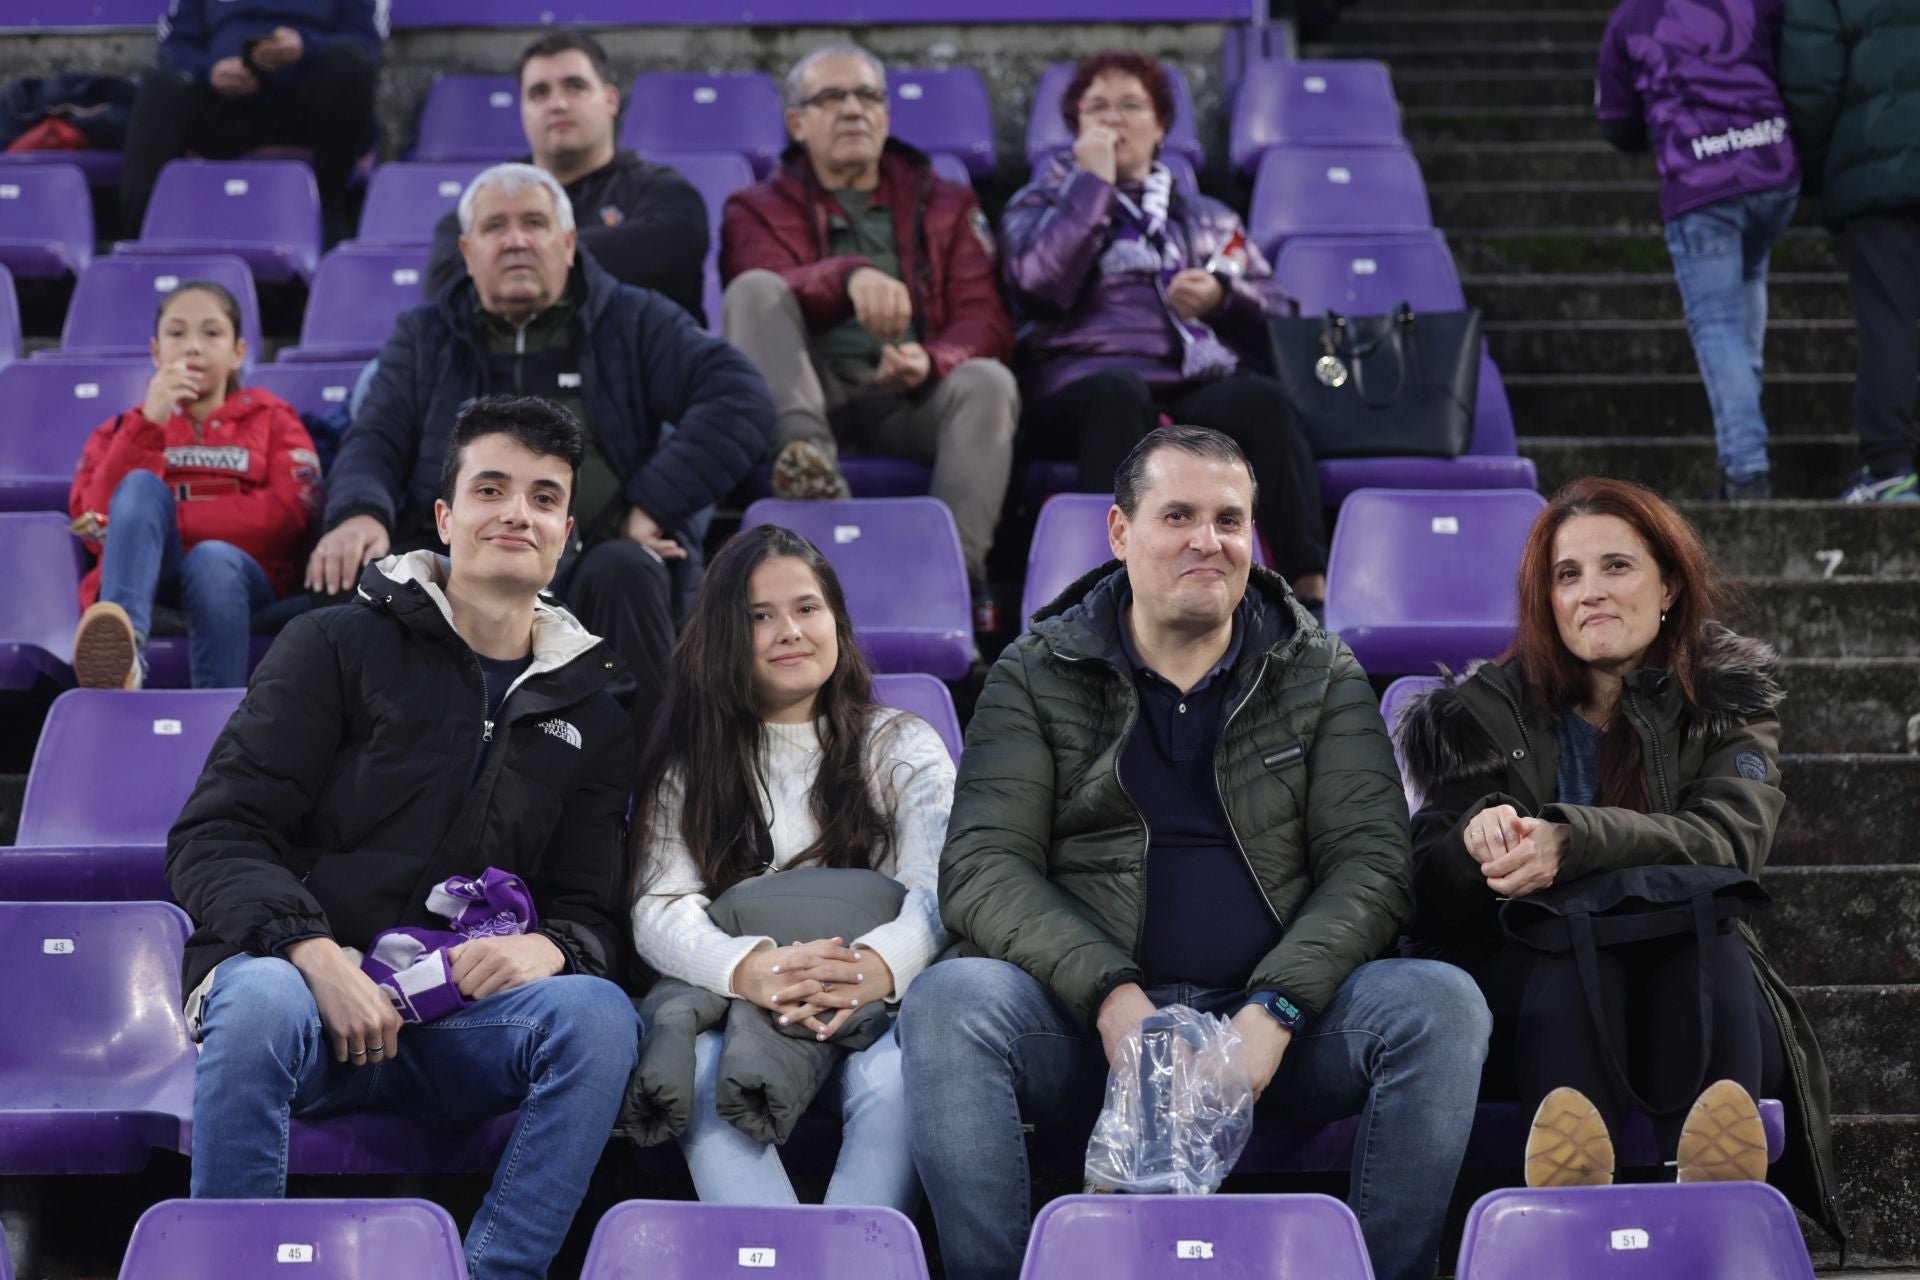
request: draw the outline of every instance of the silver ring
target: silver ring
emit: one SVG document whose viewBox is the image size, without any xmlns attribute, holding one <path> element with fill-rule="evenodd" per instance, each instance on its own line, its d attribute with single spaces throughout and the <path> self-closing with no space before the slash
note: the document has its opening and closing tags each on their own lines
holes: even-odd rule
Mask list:
<svg viewBox="0 0 1920 1280">
<path fill-rule="evenodd" d="M 383 1055 L 385 1051 L 384 1043 L 379 1045 L 370 1046 L 366 1052 L 371 1055 Z"/>
<path fill-rule="evenodd" d="M 364 1057 L 368 1055 L 368 1050 L 364 1048 L 350 1048 L 349 1053 L 351 1057 Z"/>
</svg>

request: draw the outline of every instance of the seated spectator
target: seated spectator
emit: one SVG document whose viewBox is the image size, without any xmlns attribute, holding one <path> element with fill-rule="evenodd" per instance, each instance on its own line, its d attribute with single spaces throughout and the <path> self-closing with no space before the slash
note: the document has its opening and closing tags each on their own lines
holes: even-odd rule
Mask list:
<svg viewBox="0 0 1920 1280">
<path fill-rule="evenodd" d="M 1120 1044 L 1155 1008 L 1177 1003 L 1230 1019 L 1243 1039 L 1258 1121 L 1322 1122 L 1359 1115 L 1350 1198 L 1381 1280 L 1432 1280 L 1451 1188 L 1469 1136 L 1488 1031 L 1486 1006 L 1468 979 L 1445 964 L 1386 958 L 1413 908 L 1405 803 L 1375 696 L 1344 642 L 1320 629 L 1276 574 L 1250 564 L 1257 482 L 1237 444 L 1217 431 L 1178 425 L 1148 434 L 1123 460 L 1109 517 L 1113 562 L 1072 584 L 995 663 L 973 715 L 940 870 L 941 912 L 962 956 L 933 966 L 909 991 L 898 1026 L 909 1098 L 939 1100 L 911 1112 L 913 1152 L 934 1212 L 947 1276 L 960 1280 L 1016 1277 L 1029 1228 L 1027 1157 L 1021 1121 L 1092 1123 Z"/>
<path fill-rule="evenodd" d="M 1328 547 L 1314 461 L 1279 382 L 1248 372 L 1247 365 L 1268 349 L 1266 313 L 1289 306 L 1272 283 L 1271 269 L 1232 211 L 1214 199 L 1182 193 L 1157 156 L 1176 109 L 1166 72 L 1150 56 L 1112 51 L 1082 59 L 1062 98 L 1061 114 L 1077 138 L 1073 151 L 1050 159 L 1040 177 L 1016 195 L 1002 216 L 1003 270 L 1020 320 L 1018 365 L 1026 407 L 1021 424 L 1021 455 L 1077 460 L 1081 490 L 1102 493 L 1121 460 L 1164 414 L 1232 435 L 1262 479 L 1266 497 L 1255 516 L 1278 568 L 1306 601 L 1322 600 Z"/>
<path fill-rule="evenodd" d="M 609 58 L 598 41 L 584 32 L 564 30 L 545 34 L 522 51 L 519 71 L 522 121 L 531 152 L 528 162 L 554 175 L 571 203 L 580 246 L 619 282 L 662 293 L 688 311 L 703 328 L 707 322 L 702 306 L 709 235 L 707 207 L 695 188 L 670 167 L 645 161 L 629 150 L 615 148 L 616 126 L 621 97 Z M 426 294 L 436 296 L 465 271 L 457 213 L 449 213 L 437 226 L 427 272 Z"/>
<path fill-rule="evenodd" d="M 1665 235 L 1712 416 L 1722 480 L 1707 497 L 1718 501 L 1772 498 L 1761 382 L 1767 310 L 1766 275 L 1771 247 L 1787 229 L 1799 201 L 1801 169 L 1787 125 L 1776 69 L 1782 26 L 1782 0 L 1721 0 L 1713 6 L 1674 6 L 1666 0 L 1627 0 L 1614 9 L 1600 46 L 1594 106 L 1603 136 L 1619 150 L 1656 152 Z"/>
<path fill-rule="evenodd" d="M 971 188 L 936 176 L 926 155 L 890 137 L 884 66 L 863 48 L 843 45 L 819 49 L 799 61 L 786 77 L 786 125 L 794 140 L 777 175 L 728 199 L 723 224 L 724 332 L 759 366 L 776 393 L 778 451 L 772 479 L 776 497 L 837 498 L 849 495 L 837 464 L 838 449 L 910 458 L 933 467 L 932 492 L 952 510 L 983 627 L 991 624 L 985 565 L 1009 478 L 1019 395 L 1004 362 L 1011 350 L 1011 329 L 995 282 L 991 233 Z"/>
<path fill-rule="evenodd" d="M 1788 1152 L 1780 1166 L 1780 1183 L 1819 1222 L 1835 1224 L 1826 1070 L 1807 1019 L 1744 925 L 1723 929 L 1704 956 L 1692 933 L 1606 948 L 1599 963 L 1601 1010 L 1635 1048 L 1601 1039 L 1573 964 L 1503 932 L 1502 904 L 1573 889 L 1610 899 L 1630 872 L 1733 868 L 1752 876 L 1764 867 L 1784 802 L 1779 782 L 1776 656 L 1763 644 L 1731 634 L 1716 621 L 1725 585 L 1687 521 L 1651 491 L 1623 481 L 1590 478 L 1564 488 L 1533 524 L 1520 564 L 1518 637 L 1508 655 L 1412 705 L 1399 727 L 1410 782 L 1425 795 L 1413 825 L 1417 919 L 1411 935 L 1422 953 L 1462 965 L 1478 982 L 1495 1016 L 1486 1090 L 1540 1112 L 1528 1172 L 1535 1185 L 1606 1181 L 1630 1101 L 1605 1063 L 1616 1052 L 1638 1094 L 1693 1072 L 1702 1054 L 1701 983 L 1711 982 L 1711 1052 L 1702 1079 L 1736 1081 L 1683 1121 L 1680 1111 L 1652 1117 L 1664 1159 L 1680 1158 L 1683 1178 L 1714 1175 L 1680 1138 L 1683 1125 L 1742 1177 L 1765 1177 L 1766 1153 L 1750 1094 L 1786 1099 Z"/>
<path fill-rule="evenodd" d="M 457 207 L 466 274 L 450 281 L 433 300 L 402 314 L 381 356 L 372 388 L 344 438 L 329 480 L 326 530 L 308 563 L 307 584 L 331 594 L 353 585 L 362 565 L 391 551 L 432 544 L 439 473 L 459 406 L 473 397 L 501 391 L 545 396 L 576 414 L 586 432 L 575 525 L 553 587 L 589 628 L 626 660 L 640 686 L 632 705 L 643 719 L 652 713 L 672 649 L 679 588 L 668 565 L 698 566 L 701 515 L 763 460 L 773 429 L 766 383 L 746 358 L 658 294 L 619 283 L 589 257 L 576 255 L 572 206 L 554 176 L 533 166 L 506 163 L 474 178 Z"/>
<path fill-rule="evenodd" d="M 142 76 L 127 134 L 121 192 L 122 225 L 129 236 L 137 234 L 162 167 L 189 152 L 212 159 L 235 159 L 266 145 L 284 144 L 310 147 L 330 243 L 351 233 L 349 183 L 356 163 L 376 142 L 374 99 L 377 73 L 388 28 L 386 0 L 310 0 L 292 5 L 281 0 L 174 0 L 159 24 L 159 65 Z"/>
<path fill-rule="evenodd" d="M 290 1118 L 372 1108 L 452 1126 L 472 1126 L 527 1103 L 467 1235 L 466 1262 L 473 1277 L 543 1277 L 584 1194 L 637 1056 L 638 1026 L 628 997 L 607 977 L 622 953 L 617 884 L 633 759 L 632 722 L 606 690 L 616 672 L 608 646 L 539 596 L 566 544 L 585 441 L 572 417 L 549 402 L 501 396 L 476 401 L 455 422 L 434 514 L 445 553 L 394 555 L 363 572 L 356 602 L 299 616 L 278 639 L 221 737 L 168 839 L 167 880 L 197 926 L 185 953 L 186 1015 L 200 1049 L 195 1081 L 191 1192 L 195 1198 L 265 1198 L 285 1195 Z M 411 1021 L 361 966 L 376 935 L 435 920 L 428 906 L 451 879 L 502 880 L 525 885 L 530 930 L 459 943 L 447 962 L 459 1006 L 430 1021 Z"/>
<path fill-rule="evenodd" d="M 302 421 L 291 407 L 265 390 L 241 388 L 239 374 L 247 354 L 238 301 L 217 282 L 194 280 L 179 284 L 160 302 L 151 347 L 156 370 L 142 405 L 117 415 L 97 428 L 85 446 L 69 497 L 74 530 L 100 558 L 82 583 L 83 614 L 73 642 L 77 683 L 86 688 L 140 688 L 146 672 L 145 652 L 155 603 L 182 606 L 187 616 L 191 679 L 195 688 L 239 687 L 248 681 L 252 613 L 295 590 L 319 501 L 319 462 Z"/>
<path fill-rule="evenodd" d="M 804 1026 L 829 1045 L 858 1008 L 895 1002 L 945 944 L 936 897 L 939 852 L 952 799 L 954 768 L 939 733 L 917 716 L 875 705 L 869 669 L 856 643 L 837 576 L 812 543 L 783 527 L 761 526 L 738 533 L 717 555 L 676 649 L 665 709 L 641 762 L 634 829 L 639 891 L 632 916 L 640 956 L 667 977 L 771 1011 L 781 1024 Z M 919 1187 L 908 1145 L 898 1049 L 890 1029 L 865 1049 L 844 1055 L 818 1101 L 843 1119 L 844 1133 L 825 1203 L 916 1209 Z M 895 880 L 905 891 L 896 917 L 859 937 L 787 938 L 731 935 L 708 916 L 709 903 L 743 881 L 800 866 L 871 869 Z M 795 1198 L 776 1147 L 740 1131 L 715 1109 L 722 1032 L 711 1029 L 697 1038 L 695 1092 L 686 1131 L 678 1137 L 702 1201 L 785 1205 Z"/>
</svg>

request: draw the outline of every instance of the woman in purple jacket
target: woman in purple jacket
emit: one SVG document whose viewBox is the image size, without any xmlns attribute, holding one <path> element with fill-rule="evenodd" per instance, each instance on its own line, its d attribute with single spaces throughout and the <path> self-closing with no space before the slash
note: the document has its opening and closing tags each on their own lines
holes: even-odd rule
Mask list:
<svg viewBox="0 0 1920 1280">
<path fill-rule="evenodd" d="M 1266 349 L 1266 313 L 1286 305 L 1271 280 L 1271 269 L 1231 210 L 1215 200 L 1181 191 L 1156 156 L 1175 114 L 1168 76 L 1151 56 L 1114 50 L 1082 59 L 1062 98 L 1062 116 L 1078 140 L 1014 198 L 1002 216 L 1002 267 L 1020 315 L 1018 362 L 1027 408 L 1020 428 L 1026 456 L 1075 459 L 1082 491 L 1106 492 L 1121 459 L 1162 416 L 1223 431 L 1241 444 L 1261 481 L 1254 518 L 1279 569 L 1308 602 L 1323 598 L 1327 542 L 1314 462 L 1278 381 L 1246 372 L 1251 354 Z"/>
</svg>

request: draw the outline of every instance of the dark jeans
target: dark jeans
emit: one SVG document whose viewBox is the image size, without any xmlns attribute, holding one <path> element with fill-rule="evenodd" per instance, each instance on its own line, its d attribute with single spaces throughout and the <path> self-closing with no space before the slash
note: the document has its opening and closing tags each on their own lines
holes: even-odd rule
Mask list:
<svg viewBox="0 0 1920 1280">
<path fill-rule="evenodd" d="M 1279 572 L 1289 578 L 1325 572 L 1328 550 L 1325 522 L 1314 461 L 1306 440 L 1293 421 L 1284 390 L 1277 381 L 1260 376 L 1238 375 L 1201 383 L 1156 396 L 1135 372 L 1115 369 L 1077 380 L 1027 409 L 1021 423 L 1019 449 L 1023 458 L 1076 460 L 1081 492 L 1110 493 L 1119 465 L 1133 445 L 1156 426 L 1163 411 L 1177 423 L 1210 427 L 1232 437 L 1246 454 L 1259 487 L 1254 519 Z"/>
<path fill-rule="evenodd" d="M 643 747 L 664 694 L 669 662 L 676 637 L 675 591 L 672 572 L 661 558 L 642 545 L 620 536 L 590 547 L 583 553 L 569 553 L 557 571 L 552 589 L 589 632 L 604 639 L 629 667 L 633 683 L 620 682 L 614 690 L 634 716 L 637 740 Z"/>
<path fill-rule="evenodd" d="M 125 146 L 121 198 L 123 224 L 129 236 L 136 236 L 163 165 L 189 151 L 211 159 L 232 159 L 269 144 L 308 146 L 314 150 L 313 165 L 323 205 L 342 208 L 353 167 L 375 139 L 374 95 L 377 70 L 362 49 L 344 41 L 306 59 L 299 83 L 289 91 L 266 89 L 247 97 L 227 97 L 182 73 L 157 69 L 145 71 L 133 106 Z"/>
<path fill-rule="evenodd" d="M 1855 425 L 1860 439 L 1860 461 L 1878 480 L 1914 472 L 1920 448 L 1915 419 L 1916 380 L 1920 378 L 1920 353 L 1916 349 L 1916 325 L 1920 323 L 1920 207 L 1897 212 L 1854 218 L 1843 224 L 1842 244 L 1858 326 L 1858 369 L 1854 398 Z"/>
</svg>

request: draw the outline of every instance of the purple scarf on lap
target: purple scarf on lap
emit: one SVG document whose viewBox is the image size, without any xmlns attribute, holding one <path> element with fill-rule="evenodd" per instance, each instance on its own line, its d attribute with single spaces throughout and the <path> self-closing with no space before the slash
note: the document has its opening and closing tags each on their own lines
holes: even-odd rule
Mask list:
<svg viewBox="0 0 1920 1280">
<path fill-rule="evenodd" d="M 453 928 L 445 932 L 404 926 L 377 934 L 361 966 L 408 1023 L 431 1022 L 469 1004 L 450 977 L 449 951 L 472 939 L 523 934 L 537 925 L 537 917 L 530 892 L 519 877 L 488 867 L 477 880 L 454 876 L 431 889 L 426 904 L 431 911 L 448 919 Z"/>
<path fill-rule="evenodd" d="M 1225 376 L 1237 369 L 1238 359 L 1200 319 L 1184 319 L 1171 308 L 1166 285 L 1187 265 L 1178 242 L 1167 234 L 1167 220 L 1173 179 L 1170 171 L 1157 161 L 1146 180 L 1139 204 L 1117 189 L 1110 244 L 1098 261 L 1101 273 L 1151 275 L 1164 312 L 1183 342 L 1182 378 L 1196 380 Z"/>
</svg>

